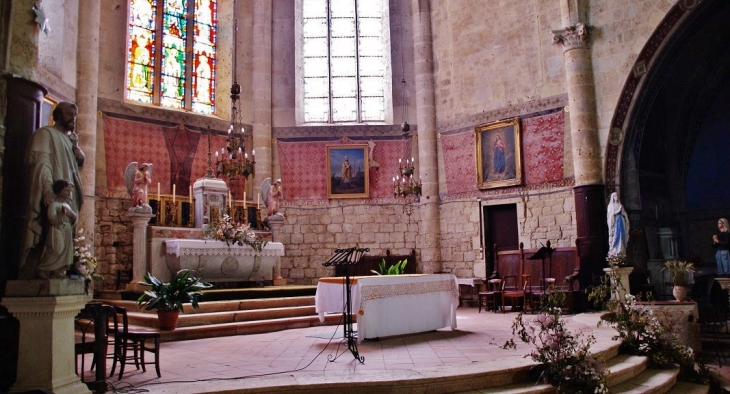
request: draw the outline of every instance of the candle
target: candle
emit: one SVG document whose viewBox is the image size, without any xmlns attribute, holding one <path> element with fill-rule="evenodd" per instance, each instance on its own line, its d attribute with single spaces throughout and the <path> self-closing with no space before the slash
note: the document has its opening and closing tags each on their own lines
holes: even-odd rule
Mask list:
<svg viewBox="0 0 730 394">
<path fill-rule="evenodd" d="M 160 197 L 160 184 L 158 181 L 157 188 L 157 197 L 158 205 L 159 207 Z"/>
<path fill-rule="evenodd" d="M 231 192 L 229 189 L 228 194 L 228 202 L 229 212 L 231 208 Z"/>
<path fill-rule="evenodd" d="M 176 184 L 173 184 L 173 200 L 172 198 L 173 205 L 175 204 L 176 194 Z"/>
<path fill-rule="evenodd" d="M 244 213 L 246 210 L 246 193 L 244 190 L 243 199 L 243 203 Z"/>
<path fill-rule="evenodd" d="M 189 201 L 191 205 L 193 200 L 192 193 L 192 186 L 189 186 Z"/>
<path fill-rule="evenodd" d="M 257 210 L 260 209 L 260 194 L 257 194 Z"/>
</svg>

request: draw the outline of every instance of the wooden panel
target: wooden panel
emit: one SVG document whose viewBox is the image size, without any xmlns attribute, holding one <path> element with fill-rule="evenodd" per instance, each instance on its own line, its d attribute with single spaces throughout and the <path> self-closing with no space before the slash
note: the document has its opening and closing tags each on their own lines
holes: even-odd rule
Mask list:
<svg viewBox="0 0 730 394">
<path fill-rule="evenodd" d="M 409 255 L 391 255 L 388 249 L 385 256 L 364 256 L 359 264 L 348 266 L 348 276 L 370 276 L 375 275 L 371 270 L 379 271 L 379 266 L 383 259 L 385 259 L 387 268 L 398 262 L 404 259 L 408 259 L 404 272 L 406 274 L 416 274 L 416 267 L 415 250 Z M 344 266 L 335 266 L 335 276 L 340 277 L 345 275 Z"/>
<path fill-rule="evenodd" d="M 524 260 L 519 259 L 522 251 L 518 250 L 510 250 L 498 251 L 497 256 L 496 273 L 495 277 L 501 277 L 525 274 L 531 275 L 531 281 L 533 286 L 540 286 L 541 280 L 543 276 L 543 265 L 542 260 L 530 260 L 526 258 L 536 253 L 538 249 L 528 249 L 524 250 Z M 545 259 L 545 277 L 551 277 L 556 278 L 556 284 L 561 287 L 565 278 L 573 274 L 580 268 L 579 263 L 578 252 L 575 247 L 564 247 L 554 249 L 551 258 Z"/>
</svg>

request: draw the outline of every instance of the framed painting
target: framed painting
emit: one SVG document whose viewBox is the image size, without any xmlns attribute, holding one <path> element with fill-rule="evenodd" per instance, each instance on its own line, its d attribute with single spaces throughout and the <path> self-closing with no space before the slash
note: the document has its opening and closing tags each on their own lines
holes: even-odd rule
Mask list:
<svg viewBox="0 0 730 394">
<path fill-rule="evenodd" d="M 511 119 L 478 126 L 475 128 L 476 134 L 477 185 L 479 189 L 488 189 L 522 184 L 521 149 L 520 137 L 521 133 L 519 118 Z"/>
<path fill-rule="evenodd" d="M 327 160 L 326 167 L 328 172 L 327 177 L 327 188 L 328 198 L 369 198 L 369 178 L 368 147 L 365 143 L 364 145 L 341 145 L 327 146 L 327 152 L 326 156 Z"/>
</svg>

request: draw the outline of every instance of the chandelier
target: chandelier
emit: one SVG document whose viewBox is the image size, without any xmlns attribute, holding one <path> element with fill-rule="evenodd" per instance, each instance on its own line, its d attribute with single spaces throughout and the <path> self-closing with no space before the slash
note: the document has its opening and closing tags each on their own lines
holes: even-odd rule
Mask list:
<svg viewBox="0 0 730 394">
<path fill-rule="evenodd" d="M 237 47 L 236 42 L 238 27 L 235 12 L 235 1 L 234 3 L 234 20 L 233 57 L 232 61 L 233 69 L 233 77 L 234 81 L 230 89 L 231 107 L 231 123 L 228 129 L 225 147 L 220 150 L 215 152 L 216 162 L 217 176 L 224 175 L 230 180 L 240 176 L 245 178 L 254 173 L 255 159 L 255 150 L 251 150 L 251 157 L 250 160 L 246 148 L 246 143 L 251 136 L 247 134 L 241 120 L 241 111 L 239 105 L 241 87 L 237 80 L 236 73 Z"/>
<path fill-rule="evenodd" d="M 404 203 L 404 211 L 409 217 L 414 209 L 412 204 L 418 202 L 422 193 L 422 186 L 420 178 L 414 178 L 415 168 L 415 161 L 412 156 L 410 160 L 406 158 L 404 163 L 403 158 L 399 158 L 399 163 L 398 174 L 392 178 L 393 183 L 394 197 L 397 199 L 403 199 Z M 407 91 L 405 78 L 401 80 L 403 88 L 403 121 L 401 128 L 403 135 L 403 152 L 405 153 L 408 146 L 410 126 L 407 120 Z"/>
</svg>

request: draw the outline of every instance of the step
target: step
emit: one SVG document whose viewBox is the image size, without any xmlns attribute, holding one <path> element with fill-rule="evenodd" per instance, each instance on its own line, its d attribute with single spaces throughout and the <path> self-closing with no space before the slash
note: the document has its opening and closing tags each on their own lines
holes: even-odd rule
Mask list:
<svg viewBox="0 0 730 394">
<path fill-rule="evenodd" d="M 604 366 L 606 370 L 610 371 L 607 381 L 608 387 L 612 387 L 632 379 L 647 369 L 647 357 L 624 354 L 621 354 L 606 361 Z"/>
<path fill-rule="evenodd" d="M 260 309 L 289 307 L 308 306 L 315 304 L 315 296 L 298 296 L 296 297 L 286 297 L 258 299 L 219 301 L 200 302 L 199 305 L 198 313 L 216 312 Z M 136 301 L 120 300 L 98 299 L 97 301 L 124 307 L 130 312 L 142 311 L 143 309 L 138 306 Z M 185 313 L 195 313 L 191 304 L 184 304 L 183 309 Z"/>
<path fill-rule="evenodd" d="M 557 393 L 556 387 L 549 384 L 523 383 L 517 383 L 519 384 L 514 384 L 497 387 L 486 389 L 481 389 L 462 394 L 550 394 Z"/>
<path fill-rule="evenodd" d="M 289 329 L 302 328 L 324 325 L 337 325 L 340 321 L 340 316 L 336 315 L 327 315 L 324 322 L 321 323 L 318 316 L 312 316 L 294 317 L 278 319 L 262 320 L 197 326 L 179 327 L 174 330 L 166 331 L 160 331 L 161 335 L 161 341 L 166 342 L 207 338 L 240 335 L 247 335 L 278 331 Z"/>
<path fill-rule="evenodd" d="M 250 321 L 280 319 L 290 317 L 297 317 L 312 316 L 317 317 L 314 306 L 298 306 L 292 307 L 226 311 L 202 313 L 185 313 L 179 315 L 178 327 L 189 327 L 205 325 L 233 323 Z M 128 312 L 129 320 L 129 324 L 158 328 L 158 319 L 155 312 L 150 311 L 148 312 Z"/>
<path fill-rule="evenodd" d="M 710 391 L 710 385 L 701 385 L 688 382 L 680 381 L 676 383 L 674 387 L 667 392 L 669 394 L 708 394 Z"/>
<path fill-rule="evenodd" d="M 660 369 L 647 369 L 635 377 L 625 382 L 619 384 L 610 388 L 612 394 L 661 394 L 669 392 L 677 381 L 677 377 L 679 373 L 679 367 L 674 368 Z"/>
</svg>

